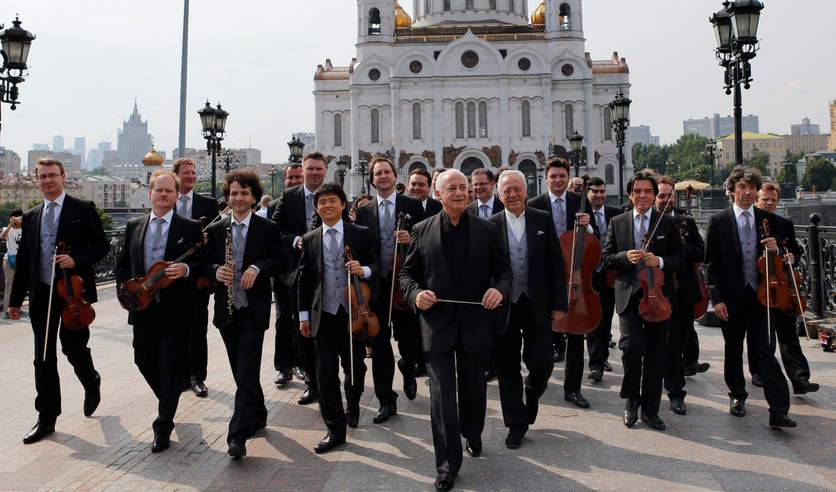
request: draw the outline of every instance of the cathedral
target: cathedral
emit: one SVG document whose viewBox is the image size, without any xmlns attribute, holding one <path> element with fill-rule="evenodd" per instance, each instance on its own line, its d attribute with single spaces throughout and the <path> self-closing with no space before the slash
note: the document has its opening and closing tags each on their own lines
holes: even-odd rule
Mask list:
<svg viewBox="0 0 836 492">
<path fill-rule="evenodd" d="M 568 137 L 575 131 L 584 136 L 581 175 L 599 176 L 612 186 L 608 194 L 617 195 L 618 160 L 609 104 L 621 90 L 629 98 L 629 68 L 615 52 L 609 60 L 594 60 L 585 51 L 582 0 L 544 0 L 528 20 L 528 0 L 413 0 L 413 20 L 395 0 L 357 0 L 356 56 L 348 66 L 335 66 L 328 60 L 317 68 L 314 86 L 317 148 L 329 158 L 329 179 L 339 180 L 334 162 L 342 156 L 351 166 L 345 182 L 348 194 L 356 196 L 363 186 L 359 162 L 380 154 L 392 157 L 399 169 L 398 182 L 405 182 L 412 169 L 456 168 L 468 175 L 476 168 L 511 167 L 529 176 L 529 196 L 538 192 L 538 182 L 549 153 L 568 158 L 570 146 Z M 625 177 L 632 174 L 629 140 L 625 146 Z M 539 191 L 546 191 L 545 183 L 541 183 Z"/>
</svg>

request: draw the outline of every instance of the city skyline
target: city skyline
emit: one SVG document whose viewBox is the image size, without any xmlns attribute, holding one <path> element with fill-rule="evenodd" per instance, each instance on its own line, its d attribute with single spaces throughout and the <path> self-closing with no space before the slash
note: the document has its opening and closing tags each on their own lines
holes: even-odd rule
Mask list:
<svg viewBox="0 0 836 492">
<path fill-rule="evenodd" d="M 158 149 L 176 149 L 178 134 L 180 54 L 183 2 L 148 2 L 141 5 L 88 0 L 63 5 L 32 0 L 0 13 L 0 22 L 9 25 L 18 11 L 24 28 L 36 34 L 29 60 L 29 74 L 20 86 L 20 107 L 14 112 L 4 105 L 0 145 L 21 154 L 57 135 L 86 138 L 88 150 L 104 140 L 116 144 L 118 131 L 136 99 Z M 288 152 L 286 143 L 295 132 L 314 132 L 313 73 L 329 57 L 335 65 L 347 66 L 354 54 L 356 3 L 344 0 L 232 5 L 212 0 L 191 5 L 186 147 L 205 148 L 196 111 L 209 99 L 230 112 L 224 146 L 239 148 L 250 146 L 263 150 L 263 162 L 285 162 Z M 583 16 L 587 47 L 593 59 L 608 59 L 614 51 L 626 59 L 631 72 L 631 123 L 650 126 L 663 143 L 673 143 L 682 133 L 682 120 L 732 114 L 732 98 L 722 92 L 722 71 L 713 56 L 714 37 L 707 17 L 722 7 L 721 2 L 703 0 L 672 6 L 655 3 L 602 0 L 584 3 Z M 802 9 L 779 9 L 768 4 L 763 11 L 759 30 L 762 46 L 753 62 L 752 90 L 743 91 L 743 113 L 759 115 L 761 131 L 785 134 L 804 117 L 827 129 L 829 101 L 836 97 L 828 80 L 836 76 L 836 69 L 816 56 L 827 28 L 827 16 L 810 14 L 830 7 L 826 0 L 809 0 Z M 246 35 L 217 36 L 222 29 L 246 31 Z M 804 25 L 806 29 L 787 31 L 786 25 Z M 412 1 L 401 5 L 411 14 Z M 530 12 L 540 4 L 536 0 L 529 3 Z M 789 67 L 806 66 L 807 70 L 792 71 Z"/>
</svg>

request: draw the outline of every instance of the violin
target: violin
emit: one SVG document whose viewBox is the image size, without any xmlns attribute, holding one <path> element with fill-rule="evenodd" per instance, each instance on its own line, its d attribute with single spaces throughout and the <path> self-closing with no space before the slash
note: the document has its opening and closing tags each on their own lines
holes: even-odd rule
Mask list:
<svg viewBox="0 0 836 492">
<path fill-rule="evenodd" d="M 350 332 L 353 340 L 364 340 L 372 338 L 378 334 L 380 325 L 378 318 L 371 310 L 368 304 L 371 297 L 370 289 L 366 283 L 361 281 L 357 276 L 349 274 L 349 284 L 344 291 L 344 295 L 349 304 L 349 322 Z M 345 245 L 345 252 L 343 256 L 346 262 L 354 261 L 354 257 L 349 247 Z"/>
<path fill-rule="evenodd" d="M 147 308 L 155 298 L 155 293 L 160 290 L 172 284 L 174 280 L 167 276 L 165 272 L 166 268 L 172 263 L 179 263 L 189 256 L 193 254 L 201 248 L 204 244 L 200 243 L 194 245 L 182 255 L 172 262 L 160 261 L 151 266 L 147 274 L 142 277 L 137 277 L 127 282 L 117 290 L 117 297 L 122 307 L 128 311 L 141 311 Z M 181 239 L 178 244 L 182 243 L 185 239 Z"/>
<path fill-rule="evenodd" d="M 781 256 L 765 248 L 764 255 L 758 259 L 758 271 L 760 275 L 760 282 L 756 293 L 758 301 L 765 306 L 769 308 L 776 308 L 788 301 L 789 294 L 787 285 L 781 281 L 780 272 L 783 272 L 783 260 Z M 763 219 L 763 232 L 762 239 L 772 236 L 771 235 L 768 219 Z"/>
<path fill-rule="evenodd" d="M 390 297 L 390 325 L 391 323 L 391 309 L 402 311 L 411 311 L 412 309 L 403 299 L 399 277 L 403 256 L 400 252 L 403 246 L 396 243 L 395 255 L 393 259 L 392 274 L 392 285 Z M 401 211 L 397 218 L 396 233 L 406 229 L 406 220 L 411 218 L 408 214 L 406 215 Z"/>
<path fill-rule="evenodd" d="M 656 323 L 664 321 L 670 318 L 672 310 L 669 300 L 663 292 L 664 280 L 664 274 L 661 268 L 644 265 L 638 275 L 638 279 L 643 292 L 639 305 L 639 315 L 646 321 Z M 642 253 L 646 252 L 649 245 L 653 244 L 653 238 L 664 215 L 663 211 L 657 215 L 657 219 L 653 227 L 646 233 L 642 243 Z M 675 193 L 672 193 L 663 210 L 666 210 Z"/>
<path fill-rule="evenodd" d="M 600 241 L 592 234 L 586 231 L 586 227 L 581 225 L 576 217 L 575 225 L 572 231 L 567 231 L 560 235 L 559 240 L 562 251 L 567 280 L 568 302 L 568 313 L 558 323 L 555 329 L 556 332 L 581 335 L 593 332 L 600 322 L 602 315 L 602 310 L 599 296 L 592 286 L 592 274 L 598 266 L 602 251 Z M 587 196 L 589 175 L 585 174 L 583 178 L 583 186 L 581 194 L 581 205 L 579 213 L 586 213 Z"/>
<path fill-rule="evenodd" d="M 806 298 L 800 295 L 800 291 L 799 287 L 801 280 L 801 276 L 792 266 L 789 260 L 785 259 L 782 271 L 780 272 L 781 281 L 788 286 L 788 300 L 779 306 L 779 310 L 786 315 L 795 315 L 802 316 L 807 308 Z M 787 248 L 787 241 L 783 240 L 781 245 L 785 253 L 790 252 Z"/>
<path fill-rule="evenodd" d="M 57 285 L 58 293 L 64 301 L 65 306 L 62 312 L 62 318 L 64 327 L 70 330 L 79 330 L 87 328 L 95 320 L 96 314 L 92 305 L 85 300 L 83 296 L 84 289 L 84 280 L 78 275 L 72 275 L 69 268 L 62 268 L 63 278 L 58 280 Z M 69 254 L 69 250 L 64 242 L 58 242 L 56 254 Z"/>
<path fill-rule="evenodd" d="M 399 194 L 404 194 L 406 191 L 406 185 L 405 185 L 402 183 L 397 183 L 396 186 L 396 192 Z"/>
<path fill-rule="evenodd" d="M 709 303 L 709 297 L 700 262 L 694 262 L 693 265 L 702 300 L 694 304 L 694 319 L 700 319 L 707 311 Z M 686 215 L 692 216 L 692 195 L 694 188 L 689 184 L 686 190 Z M 689 234 L 686 221 L 683 221 L 680 230 L 681 236 L 685 239 Z"/>
</svg>

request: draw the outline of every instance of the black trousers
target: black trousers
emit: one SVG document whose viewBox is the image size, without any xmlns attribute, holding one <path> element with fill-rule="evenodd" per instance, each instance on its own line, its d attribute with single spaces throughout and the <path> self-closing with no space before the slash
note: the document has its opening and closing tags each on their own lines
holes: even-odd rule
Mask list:
<svg viewBox="0 0 836 492">
<path fill-rule="evenodd" d="M 200 381 L 205 381 L 207 377 L 208 355 L 208 346 L 207 339 L 209 319 L 208 306 L 209 306 L 210 296 L 199 293 L 194 296 L 195 312 L 188 336 L 188 361 L 186 375 L 186 379 L 194 379 Z"/>
<path fill-rule="evenodd" d="M 623 353 L 622 358 L 624 373 L 620 395 L 623 399 L 639 399 L 642 410 L 648 413 L 658 413 L 661 399 L 665 349 L 670 320 L 657 323 L 650 323 L 641 318 L 638 311 L 640 296 L 634 293 L 624 312 L 619 315 L 621 336 L 619 346 Z"/>
<path fill-rule="evenodd" d="M 431 421 L 437 473 L 457 474 L 463 461 L 461 436 L 470 441 L 480 440 L 484 425 L 486 409 L 486 382 L 484 373 L 488 362 L 489 350 L 470 352 L 464 351 L 460 334 L 454 349 L 444 352 L 436 352 L 426 351 L 428 366 L 430 390 Z"/>
<path fill-rule="evenodd" d="M 395 405 L 399 395 L 393 390 L 394 371 L 395 367 L 394 354 L 391 343 L 391 338 L 393 334 L 398 344 L 398 349 L 401 359 L 397 365 L 404 376 L 414 376 L 416 347 L 420 342 L 420 326 L 417 314 L 412 311 L 406 311 L 392 310 L 392 327 L 388 326 L 390 291 L 392 284 L 392 272 L 381 280 L 381 288 L 374 310 L 380 322 L 380 329 L 378 335 L 372 340 L 372 369 L 375 393 L 381 405 Z"/>
<path fill-rule="evenodd" d="M 260 422 L 266 421 L 267 415 L 262 387 L 260 381 L 260 374 L 264 332 L 258 325 L 249 308 L 236 309 L 233 312 L 233 324 L 220 327 L 220 332 L 225 345 L 230 365 L 237 387 L 235 397 L 234 411 L 229 427 L 228 441 L 235 437 L 246 439 L 254 435 Z"/>
<path fill-rule="evenodd" d="M 770 341 L 767 332 L 767 308 L 758 302 L 754 291 L 748 284 L 743 290 L 743 302 L 740 309 L 734 312 L 730 312 L 728 321 L 721 321 L 721 327 L 725 342 L 725 351 L 724 374 L 730 397 L 745 401 L 748 396 L 746 388 L 742 357 L 744 337 L 750 337 L 752 342 L 748 357 L 758 358 L 758 370 L 764 382 L 764 392 L 771 413 L 788 413 L 790 406 L 789 389 L 778 362 L 774 355 L 775 347 L 775 329 Z"/>
<path fill-rule="evenodd" d="M 278 371 L 289 370 L 298 365 L 300 360 L 298 352 L 295 333 L 299 331 L 299 323 L 292 305 L 289 287 L 276 278 L 274 281 L 273 292 L 276 310 L 274 357 L 274 368 Z"/>
<path fill-rule="evenodd" d="M 181 378 L 176 377 L 177 374 L 183 374 L 187 367 L 187 342 L 190 334 L 188 326 L 167 323 L 157 302 L 153 302 L 143 313 L 142 321 L 133 327 L 133 336 L 134 360 L 140 372 L 158 399 L 158 416 L 152 426 L 155 434 L 169 435 L 174 427 L 174 420 L 181 393 Z"/>
<path fill-rule="evenodd" d="M 564 383 L 564 394 L 579 393 L 581 389 L 582 380 L 584 368 L 584 335 L 570 334 L 566 334 L 566 341 L 565 362 Z"/>
<path fill-rule="evenodd" d="M 684 398 L 688 394 L 685 390 L 686 380 L 685 381 L 683 358 L 682 353 L 684 338 L 689 321 L 693 330 L 693 303 L 680 296 L 679 301 L 680 310 L 673 312 L 669 321 L 669 327 L 665 353 L 664 378 L 664 387 L 668 394 L 669 399 Z"/>
<path fill-rule="evenodd" d="M 30 319 L 34 337 L 34 361 L 36 393 L 35 408 L 42 423 L 54 423 L 62 411 L 60 379 L 57 364 L 57 338 L 61 341 L 62 351 L 72 366 L 76 375 L 84 387 L 92 385 L 97 373 L 94 367 L 90 350 L 87 346 L 91 334 L 89 328 L 78 330 L 68 330 L 63 325 L 61 314 L 64 304 L 55 287 L 53 298 L 46 355 L 44 361 L 44 348 L 50 285 L 38 282 L 30 297 Z"/>
<path fill-rule="evenodd" d="M 597 369 L 603 371 L 604 367 L 604 362 L 607 361 L 609 354 L 609 342 L 611 338 L 612 330 L 612 322 L 615 304 L 614 288 L 608 286 L 606 282 L 606 270 L 601 271 L 592 273 L 592 278 L 593 288 L 599 292 L 599 298 L 602 309 L 602 316 L 601 321 L 596 329 L 592 332 L 586 335 L 589 358 L 589 367 L 591 371 Z"/>
<path fill-rule="evenodd" d="M 543 326 L 536 324 L 533 317 L 529 299 L 523 294 L 517 302 L 511 305 L 509 324 L 504 334 L 493 339 L 492 353 L 497 374 L 503 418 L 506 427 L 528 429 L 526 421 L 527 414 L 523 397 L 524 390 L 527 399 L 539 399 L 545 391 L 553 371 L 552 352 L 552 331 L 549 325 Z M 523 378 L 521 374 L 521 360 L 525 362 L 529 375 Z"/>
<path fill-rule="evenodd" d="M 313 338 L 304 337 L 299 330 L 298 293 L 298 282 L 289 288 L 290 294 L 291 308 L 295 325 L 294 330 L 294 337 L 296 341 L 297 352 L 300 364 L 305 371 L 305 384 L 316 389 L 318 385 L 317 381 L 316 358 Z"/>
<path fill-rule="evenodd" d="M 695 322 L 693 309 L 682 313 L 689 321 L 683 319 L 680 325 L 682 328 L 681 334 L 683 346 L 682 351 L 683 366 L 687 366 L 698 363 L 699 359 L 700 351 L 699 339 L 695 327 Z"/>
<path fill-rule="evenodd" d="M 788 316 L 773 308 L 772 313 L 772 327 L 776 334 L 784 369 L 791 383 L 795 386 L 802 382 L 809 381 L 810 375 L 809 363 L 803 353 L 796 330 L 797 317 L 793 314 Z M 747 348 L 749 355 L 749 370 L 752 375 L 759 374 L 759 359 L 750 355 L 755 352 L 753 345 L 754 337 L 747 337 Z"/>
<path fill-rule="evenodd" d="M 365 346 L 363 342 L 354 340 L 350 345 L 348 330 L 348 314 L 341 306 L 335 316 L 323 311 L 314 341 L 316 352 L 320 412 L 330 434 L 337 436 L 346 436 L 346 419 L 340 391 L 340 366 L 345 374 L 344 389 L 348 408 L 357 410 L 364 388 L 364 380 L 367 368 L 365 364 Z M 354 380 L 351 379 L 351 359 L 352 345 L 353 352 Z"/>
</svg>

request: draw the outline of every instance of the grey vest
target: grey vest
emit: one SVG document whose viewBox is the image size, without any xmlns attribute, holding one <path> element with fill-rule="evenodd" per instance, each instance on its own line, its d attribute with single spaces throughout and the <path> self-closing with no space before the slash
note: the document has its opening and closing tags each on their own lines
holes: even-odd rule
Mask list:
<svg viewBox="0 0 836 492">
<path fill-rule="evenodd" d="M 744 271 L 746 282 L 756 291 L 758 287 L 758 274 L 757 272 L 758 248 L 757 236 L 755 228 L 751 228 L 749 235 L 746 237 L 738 219 L 736 220 L 740 239 L 741 249 L 744 261 Z M 754 219 L 754 215 L 750 211 L 750 216 Z"/>
<path fill-rule="evenodd" d="M 160 261 L 163 261 L 170 227 L 161 236 L 158 242 L 155 243 L 153 238 L 155 226 L 152 218 L 149 218 L 149 223 L 146 228 L 146 232 L 144 240 L 144 265 L 146 274 L 154 264 Z"/>
<path fill-rule="evenodd" d="M 384 214 L 379 211 L 379 221 L 381 248 L 381 278 L 385 278 L 391 270 L 395 252 L 396 242 L 394 235 L 396 222 L 395 214 L 391 214 L 390 220 L 388 224 L 384 222 Z"/>
<path fill-rule="evenodd" d="M 529 298 L 529 266 L 527 248 L 527 234 L 524 230 L 521 240 L 518 241 L 510 225 L 506 223 L 510 259 L 512 268 L 514 273 L 512 286 L 511 299 L 511 303 L 517 303 L 521 295 L 524 294 Z"/>
<path fill-rule="evenodd" d="M 47 224 L 46 216 L 48 212 L 47 206 L 44 206 L 40 226 L 39 251 L 39 280 L 46 284 L 50 284 L 54 274 L 53 269 L 53 263 L 52 259 L 55 253 L 55 243 L 59 220 L 59 216 L 54 216 L 54 224 Z"/>
<path fill-rule="evenodd" d="M 323 237 L 323 286 L 322 301 L 323 311 L 335 315 L 341 305 L 348 313 L 348 305 L 344 295 L 344 290 L 348 284 L 346 268 L 340 251 L 343 247 L 341 244 L 336 253 L 325 248 L 331 237 Z"/>
<path fill-rule="evenodd" d="M 248 307 L 248 303 L 246 290 L 240 285 L 243 272 L 243 264 L 244 254 L 246 247 L 246 237 L 244 237 L 242 232 L 240 241 L 237 240 L 238 234 L 235 229 L 239 226 L 233 222 L 233 241 L 234 281 L 234 307 L 239 309 L 243 307 Z"/>
</svg>

